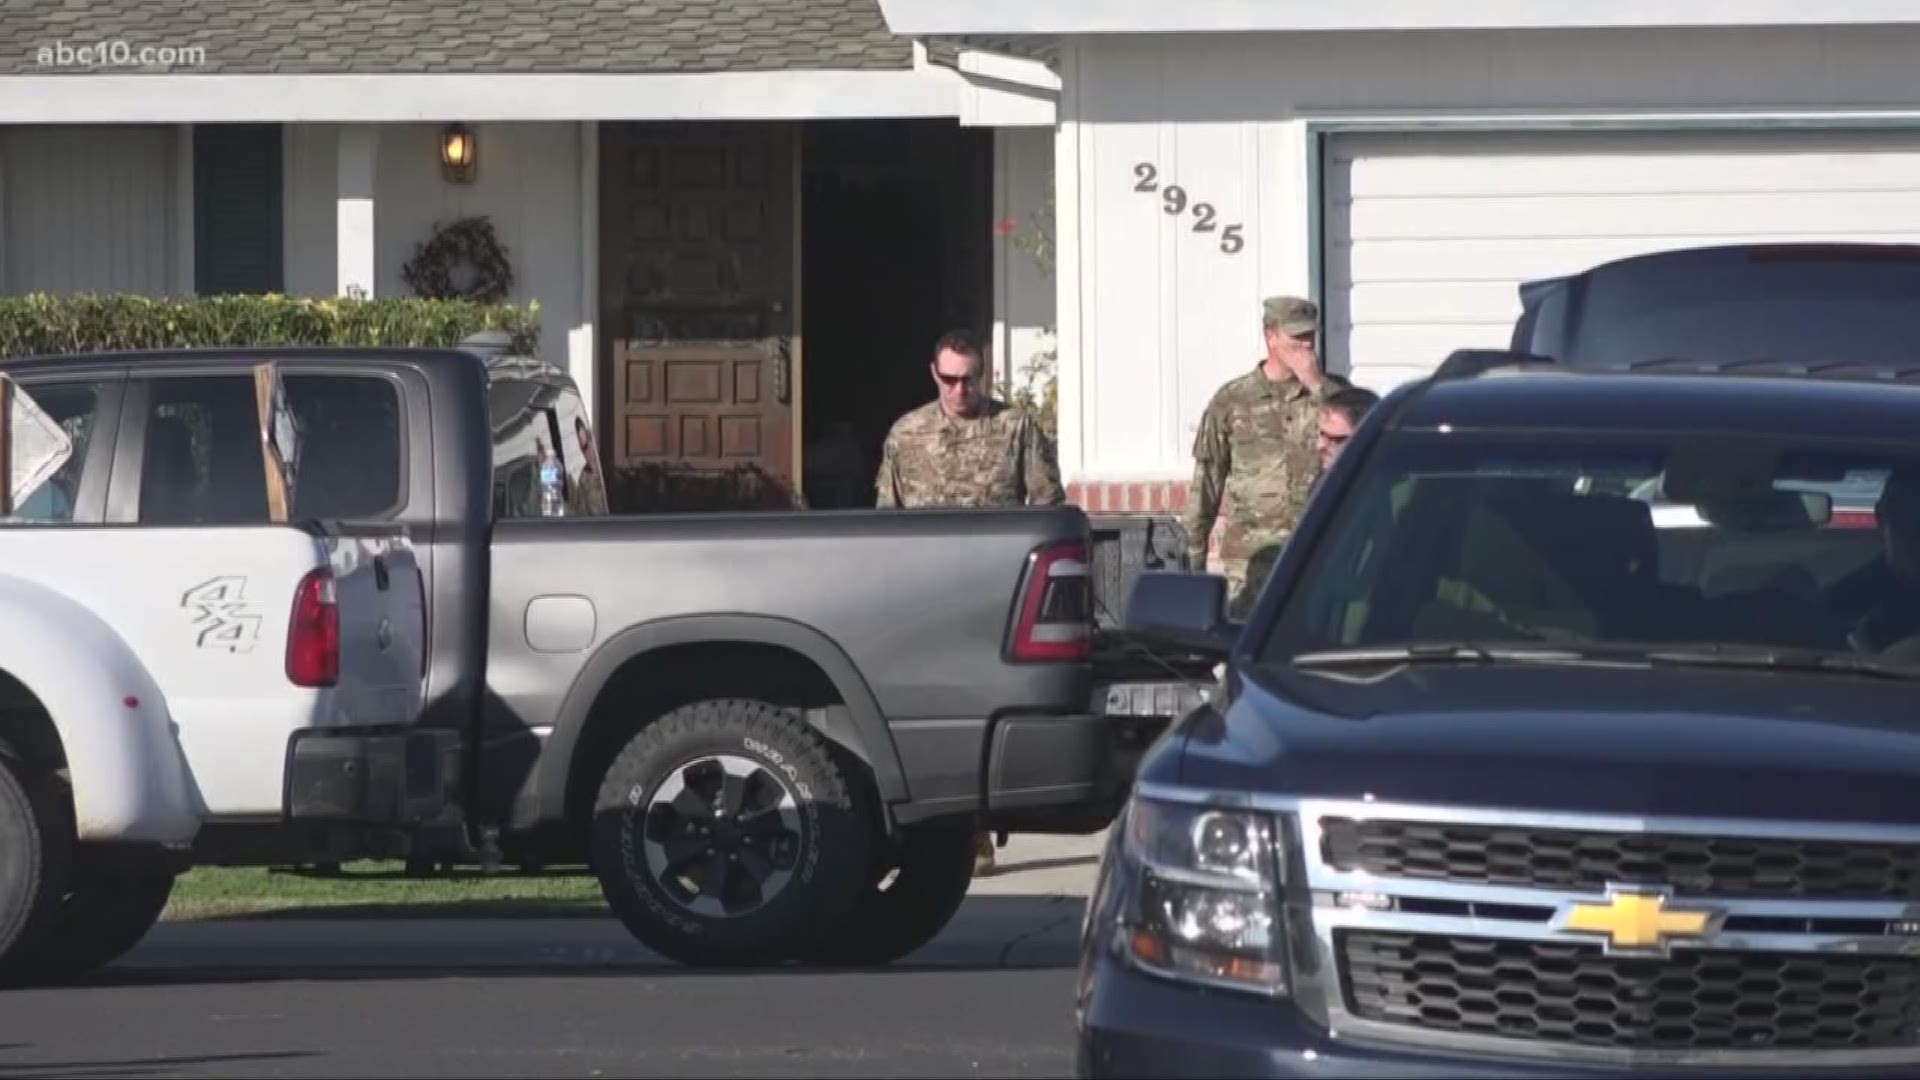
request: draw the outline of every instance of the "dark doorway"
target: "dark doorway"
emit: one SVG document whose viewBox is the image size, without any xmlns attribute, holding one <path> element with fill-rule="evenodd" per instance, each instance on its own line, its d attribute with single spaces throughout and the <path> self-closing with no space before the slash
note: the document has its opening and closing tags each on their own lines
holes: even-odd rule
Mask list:
<svg viewBox="0 0 1920 1080">
<path fill-rule="evenodd" d="M 962 128 L 950 121 L 840 121 L 809 124 L 802 140 L 802 386 L 803 462 L 808 506 L 822 509 L 872 507 L 875 472 L 886 431 L 901 414 L 932 399 L 934 391 L 927 369 L 932 344 L 946 329 L 966 329 L 985 341 L 991 321 L 991 131 Z"/>
</svg>

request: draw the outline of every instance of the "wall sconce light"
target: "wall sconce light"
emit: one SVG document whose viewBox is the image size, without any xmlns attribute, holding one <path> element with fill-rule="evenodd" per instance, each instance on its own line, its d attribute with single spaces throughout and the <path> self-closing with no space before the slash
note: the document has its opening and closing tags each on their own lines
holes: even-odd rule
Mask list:
<svg viewBox="0 0 1920 1080">
<path fill-rule="evenodd" d="M 444 175 L 450 182 L 463 184 L 472 181 L 477 157 L 477 143 L 471 130 L 464 125 L 456 123 L 449 126 L 443 131 L 440 148 L 440 158 Z"/>
</svg>

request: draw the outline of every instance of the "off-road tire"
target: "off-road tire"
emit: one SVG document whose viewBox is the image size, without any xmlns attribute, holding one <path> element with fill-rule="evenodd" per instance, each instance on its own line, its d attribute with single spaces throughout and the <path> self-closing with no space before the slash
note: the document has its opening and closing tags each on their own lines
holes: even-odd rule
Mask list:
<svg viewBox="0 0 1920 1080">
<path fill-rule="evenodd" d="M 778 965 L 811 954 L 825 936 L 843 926 L 869 879 L 873 834 L 865 787 L 837 764 L 824 739 L 797 712 L 754 700 L 718 699 L 686 705 L 640 728 L 608 764 L 598 787 L 591 826 L 593 868 L 612 911 L 640 943 L 669 960 L 692 966 Z M 691 910 L 672 895 L 649 864 L 647 821 L 656 796 L 670 780 L 693 788 L 687 770 L 721 754 L 770 772 L 796 804 L 789 819 L 799 826 L 782 834 L 791 860 L 790 877 L 759 907 L 744 914 L 712 917 Z M 755 780 L 755 789 L 766 792 L 765 781 Z"/>
<path fill-rule="evenodd" d="M 911 955 L 936 938 L 958 912 L 970 889 L 976 867 L 976 828 L 969 819 L 957 823 L 935 822 L 901 828 L 893 855 L 878 864 L 871 884 L 861 896 L 847 922 L 816 951 L 813 958 L 821 963 L 851 965 L 886 965 Z"/>
<path fill-rule="evenodd" d="M 58 902 L 35 941 L 21 952 L 18 963 L 23 976 L 37 982 L 63 982 L 77 979 L 112 963 L 139 944 L 159 920 L 171 896 L 176 877 L 163 849 L 156 848 L 113 861 L 111 868 L 90 869 L 83 863 L 72 868 L 65 897 Z"/>
<path fill-rule="evenodd" d="M 14 754 L 7 744 L 0 741 L 0 984 L 17 984 L 31 977 L 18 963 L 45 932 L 67 885 L 72 848 L 70 815 L 61 809 L 51 777 Z"/>
</svg>

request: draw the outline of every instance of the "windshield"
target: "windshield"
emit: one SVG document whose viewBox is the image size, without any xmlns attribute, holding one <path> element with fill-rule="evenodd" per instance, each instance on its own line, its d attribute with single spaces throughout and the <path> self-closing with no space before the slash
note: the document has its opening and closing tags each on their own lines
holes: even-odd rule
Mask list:
<svg viewBox="0 0 1920 1080">
<path fill-rule="evenodd" d="M 1920 660 L 1920 447 L 1850 446 L 1748 438 L 1527 433 L 1523 436 L 1451 432 L 1394 434 L 1345 498 L 1329 533 L 1317 539 L 1307 567 L 1260 648 L 1264 660 L 1285 663 L 1301 653 L 1469 642 L 1479 646 L 1616 649 L 1801 650 L 1816 654 Z"/>
</svg>

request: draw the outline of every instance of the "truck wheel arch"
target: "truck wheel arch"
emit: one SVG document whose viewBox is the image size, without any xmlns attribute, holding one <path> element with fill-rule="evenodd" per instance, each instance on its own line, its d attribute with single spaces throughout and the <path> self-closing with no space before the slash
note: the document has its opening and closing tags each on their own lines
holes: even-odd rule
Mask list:
<svg viewBox="0 0 1920 1080">
<path fill-rule="evenodd" d="M 41 718 L 31 722 L 32 753 L 46 766 L 51 752 L 68 772 L 75 836 L 77 840 L 187 841 L 198 832 L 202 807 L 174 732 L 165 697 L 156 680 L 125 640 L 93 611 L 45 585 L 4 574 L 0 581 L 0 666 L 17 701 L 37 705 Z"/>
<path fill-rule="evenodd" d="M 631 626 L 610 638 L 593 653 L 566 693 L 539 761 L 540 816 L 549 820 L 564 817 L 568 811 L 568 795 L 583 779 L 575 774 L 589 720 L 604 691 L 623 668 L 649 654 L 677 646 L 720 645 L 767 646 L 787 650 L 810 662 L 828 679 L 844 706 L 844 717 L 827 716 L 821 732 L 863 762 L 872 772 L 880 801 L 890 804 L 908 797 L 903 771 L 890 731 L 869 686 L 850 658 L 825 634 L 800 622 L 768 616 L 718 614 L 681 616 Z M 723 687 L 716 687 L 715 696 L 739 696 Z"/>
</svg>

